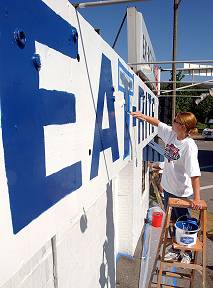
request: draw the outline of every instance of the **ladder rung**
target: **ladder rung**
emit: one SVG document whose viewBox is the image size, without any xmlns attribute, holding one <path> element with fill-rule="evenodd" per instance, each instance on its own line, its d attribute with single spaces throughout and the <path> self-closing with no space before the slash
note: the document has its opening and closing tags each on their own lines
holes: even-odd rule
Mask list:
<svg viewBox="0 0 213 288">
<path fill-rule="evenodd" d="M 167 277 L 177 278 L 182 279 L 186 279 L 190 280 L 191 278 L 191 274 L 184 273 L 178 272 L 167 271 L 163 271 L 162 275 L 163 275 Z"/>
<path fill-rule="evenodd" d="M 191 205 L 192 201 L 188 199 L 173 198 L 169 198 L 168 202 L 168 206 L 172 207 L 185 208 L 191 208 Z M 200 204 L 202 205 L 202 209 L 199 210 L 205 210 L 207 209 L 207 205 L 205 201 L 204 200 L 200 200 Z"/>
<path fill-rule="evenodd" d="M 175 262 L 161 261 L 161 262 L 164 266 L 171 267 L 177 267 L 187 269 L 185 268 L 191 269 L 198 270 L 202 271 L 203 270 L 203 266 L 202 266 L 198 264 L 187 264 L 179 262 Z"/>
<path fill-rule="evenodd" d="M 168 288 L 172 287 L 181 288 L 186 288 L 182 286 L 175 286 L 167 284 L 161 284 L 161 287 L 168 287 Z M 151 288 L 156 288 L 157 287 L 157 283 L 151 283 Z"/>
<path fill-rule="evenodd" d="M 202 251 L 203 247 L 203 243 L 197 238 L 196 244 L 194 246 L 190 247 L 188 247 L 183 245 L 177 244 L 175 241 L 173 244 L 173 248 L 176 249 L 182 250 L 186 251 L 184 250 L 197 251 Z"/>
</svg>

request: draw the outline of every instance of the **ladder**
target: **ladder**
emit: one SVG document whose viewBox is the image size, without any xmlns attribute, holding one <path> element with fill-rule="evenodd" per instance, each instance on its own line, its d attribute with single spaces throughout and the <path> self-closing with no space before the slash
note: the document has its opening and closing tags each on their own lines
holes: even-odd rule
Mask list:
<svg viewBox="0 0 213 288">
<path fill-rule="evenodd" d="M 170 220 L 173 207 L 184 208 L 191 208 L 191 201 L 188 199 L 173 198 L 169 198 L 164 224 L 160 238 L 155 260 L 149 283 L 149 288 L 156 287 L 158 288 L 163 287 L 178 287 L 168 284 L 163 284 L 162 281 L 163 275 L 167 280 L 167 277 L 172 277 L 179 279 L 185 279 L 189 280 L 189 287 L 193 288 L 194 278 L 196 270 L 201 274 L 202 278 L 202 288 L 206 288 L 206 236 L 207 214 L 207 206 L 205 201 L 201 200 L 202 207 L 199 211 L 200 231 L 199 229 L 197 240 L 195 245 L 191 247 L 180 245 L 175 242 L 174 238 L 169 236 L 171 229 L 174 225 Z M 190 264 L 181 263 L 177 261 L 165 261 L 164 257 L 166 252 L 166 246 L 172 245 L 174 249 L 178 249 L 182 251 L 191 251 L 193 254 L 192 262 L 191 260 Z M 179 272 L 183 270 L 179 268 L 190 269 L 191 273 L 185 273 Z M 178 272 L 174 272 L 168 271 L 166 270 L 176 267 Z M 157 277 L 157 283 L 154 283 L 153 280 L 155 273 Z M 201 253 L 201 261 L 198 261 L 198 254 Z M 156 267 L 159 261 L 159 268 Z M 185 288 L 188 286 L 184 285 Z"/>
</svg>

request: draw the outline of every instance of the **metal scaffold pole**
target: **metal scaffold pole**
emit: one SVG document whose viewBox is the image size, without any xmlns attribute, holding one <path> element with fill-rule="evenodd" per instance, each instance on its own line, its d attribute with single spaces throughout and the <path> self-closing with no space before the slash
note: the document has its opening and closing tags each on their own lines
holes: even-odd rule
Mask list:
<svg viewBox="0 0 213 288">
<path fill-rule="evenodd" d="M 83 8 L 90 7 L 103 6 L 115 4 L 118 4 L 130 2 L 140 2 L 149 1 L 147 0 L 105 0 L 103 1 L 97 1 L 81 3 L 72 3 L 72 5 L 76 8 Z"/>
<path fill-rule="evenodd" d="M 172 119 L 176 118 L 175 117 L 176 105 L 176 62 L 175 64 L 176 59 L 177 41 L 177 30 L 178 12 L 178 8 L 180 1 L 178 0 L 174 0 L 173 13 L 174 13 L 173 20 L 173 46 L 172 61 L 174 61 L 172 64 L 172 73 L 173 89 L 172 108 Z"/>
</svg>

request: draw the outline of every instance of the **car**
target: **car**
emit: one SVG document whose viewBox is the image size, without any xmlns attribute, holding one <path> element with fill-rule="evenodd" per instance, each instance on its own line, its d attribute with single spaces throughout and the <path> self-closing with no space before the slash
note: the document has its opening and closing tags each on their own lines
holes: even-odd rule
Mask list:
<svg viewBox="0 0 213 288">
<path fill-rule="evenodd" d="M 205 139 L 213 139 L 213 119 L 210 119 L 206 124 L 207 127 L 203 130 L 202 135 Z"/>
</svg>

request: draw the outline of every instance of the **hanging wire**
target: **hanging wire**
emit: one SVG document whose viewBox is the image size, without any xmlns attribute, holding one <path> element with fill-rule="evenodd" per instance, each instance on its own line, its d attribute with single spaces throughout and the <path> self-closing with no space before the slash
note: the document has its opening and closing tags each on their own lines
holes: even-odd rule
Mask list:
<svg viewBox="0 0 213 288">
<path fill-rule="evenodd" d="M 120 33 L 122 28 L 127 16 L 127 12 L 126 12 L 121 24 L 118 31 L 113 44 L 112 46 L 113 50 L 115 46 Z"/>
<path fill-rule="evenodd" d="M 87 74 L 90 90 L 92 98 L 93 105 L 95 112 L 96 116 L 96 120 L 98 114 L 96 108 L 94 97 L 94 95 L 91 82 L 88 66 L 87 60 L 86 53 L 83 40 L 82 32 L 79 19 L 77 10 L 75 8 L 76 16 L 79 28 L 80 36 L 82 44 L 82 48 L 84 57 L 85 63 Z M 102 138 L 101 135 L 101 126 L 100 128 L 99 123 L 97 123 L 98 127 L 98 129 L 101 145 L 104 158 L 104 161 L 107 174 L 108 182 L 110 182 L 109 171 L 107 165 L 106 157 Z"/>
</svg>

